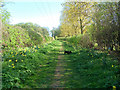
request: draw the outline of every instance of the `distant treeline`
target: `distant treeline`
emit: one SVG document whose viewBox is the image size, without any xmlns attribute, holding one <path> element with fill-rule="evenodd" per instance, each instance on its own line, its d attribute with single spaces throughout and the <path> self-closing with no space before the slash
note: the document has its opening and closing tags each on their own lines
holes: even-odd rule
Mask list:
<svg viewBox="0 0 120 90">
<path fill-rule="evenodd" d="M 61 23 L 59 27 L 52 30 L 52 36 L 56 37 L 70 37 L 68 41 L 72 43 L 79 45 L 77 46 L 88 47 L 92 47 L 96 44 L 97 44 L 99 48 L 114 50 L 120 50 L 120 1 L 118 2 L 98 2 L 100 3 L 94 2 L 67 2 L 63 3 L 63 6 L 64 8 L 62 12 L 61 19 Z"/>
<path fill-rule="evenodd" d="M 36 45 L 41 44 L 47 41 L 52 40 L 52 39 L 49 35 L 49 33 L 47 29 L 47 28 L 42 27 L 36 24 L 30 23 L 32 22 L 26 23 L 21 23 L 13 25 L 9 24 L 10 13 L 6 10 L 5 11 L 4 7 L 0 7 L 2 17 L 0 17 L 0 19 L 2 23 L 1 27 L 2 25 L 2 49 L 6 48 L 10 48 L 13 47 L 11 48 L 26 47 Z"/>
</svg>

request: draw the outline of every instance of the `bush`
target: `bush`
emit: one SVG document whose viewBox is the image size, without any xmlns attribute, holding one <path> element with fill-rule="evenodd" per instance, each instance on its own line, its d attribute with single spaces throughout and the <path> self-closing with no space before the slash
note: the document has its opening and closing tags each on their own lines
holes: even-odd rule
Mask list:
<svg viewBox="0 0 120 90">
<path fill-rule="evenodd" d="M 92 48 L 94 46 L 92 42 L 91 42 L 88 34 L 83 34 L 85 35 L 74 36 L 70 38 L 67 39 L 68 42 L 75 46 L 85 48 Z"/>
</svg>

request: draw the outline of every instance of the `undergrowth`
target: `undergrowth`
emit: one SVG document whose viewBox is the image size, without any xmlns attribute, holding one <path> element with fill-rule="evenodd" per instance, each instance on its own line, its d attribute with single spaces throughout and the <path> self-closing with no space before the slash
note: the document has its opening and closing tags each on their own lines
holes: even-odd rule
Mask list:
<svg viewBox="0 0 120 90">
<path fill-rule="evenodd" d="M 71 53 L 73 54 L 65 55 L 64 59 L 65 59 L 68 65 L 66 68 L 66 71 L 64 79 L 65 81 L 64 83 L 67 88 L 105 88 L 120 87 L 119 85 L 120 81 L 119 83 L 120 70 L 120 66 L 117 59 L 112 58 L 108 53 L 102 52 L 96 50 L 90 49 L 80 48 L 82 49 L 73 49 L 75 48 L 69 45 L 65 42 L 64 43 L 64 49 L 66 49 L 73 52 Z"/>
<path fill-rule="evenodd" d="M 16 51 L 14 50 L 8 52 L 4 52 L 3 57 L 2 55 L 3 60 L 2 67 L 2 86 L 4 89 L 7 88 L 45 88 L 49 87 L 52 81 L 56 65 L 58 52 L 59 52 L 59 41 L 52 41 L 54 42 L 50 43 L 40 46 L 34 46 L 30 48 L 20 48 L 17 50 Z"/>
</svg>

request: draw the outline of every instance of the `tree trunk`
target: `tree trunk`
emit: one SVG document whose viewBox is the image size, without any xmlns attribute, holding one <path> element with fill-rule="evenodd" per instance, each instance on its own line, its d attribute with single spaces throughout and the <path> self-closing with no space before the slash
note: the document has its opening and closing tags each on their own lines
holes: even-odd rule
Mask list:
<svg viewBox="0 0 120 90">
<path fill-rule="evenodd" d="M 111 45 L 110 50 L 113 51 L 113 45 Z"/>
<path fill-rule="evenodd" d="M 118 26 L 119 24 L 118 29 L 118 36 L 119 48 L 120 46 L 120 0 L 118 3 Z"/>
<path fill-rule="evenodd" d="M 81 34 L 83 34 L 83 30 L 82 21 L 80 18 L 80 22 Z"/>
</svg>

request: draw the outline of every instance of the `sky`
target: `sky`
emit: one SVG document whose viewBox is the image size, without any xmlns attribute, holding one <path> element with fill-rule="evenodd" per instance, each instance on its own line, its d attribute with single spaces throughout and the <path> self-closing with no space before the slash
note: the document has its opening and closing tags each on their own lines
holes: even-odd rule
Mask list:
<svg viewBox="0 0 120 90">
<path fill-rule="evenodd" d="M 30 22 L 35 23 L 41 26 L 42 27 L 47 27 L 51 30 L 54 27 L 58 27 L 60 24 L 60 18 L 61 12 L 63 8 L 61 4 L 66 1 L 68 0 L 3 0 L 8 3 L 6 4 L 5 8 L 8 10 L 6 11 L 9 11 L 11 15 L 10 20 L 10 24 L 15 24 L 23 22 L 23 23 Z M 72 0 L 70 1 L 74 1 L 76 0 Z M 91 1 L 93 0 L 89 0 L 87 1 Z M 86 1 L 84 0 L 82 0 L 82 1 Z M 79 1 L 81 1 L 79 0 L 77 0 Z M 101 1 L 103 0 L 99 0 Z"/>
<path fill-rule="evenodd" d="M 23 22 L 23 23 L 30 22 L 35 23 L 41 26 L 42 27 L 47 27 L 51 30 L 54 27 L 58 27 L 60 24 L 60 18 L 61 12 L 63 8 L 61 4 L 62 4 L 64 0 L 59 1 L 59 0 L 58 1 L 50 0 L 52 1 L 48 0 L 44 0 L 46 1 L 40 0 L 24 0 L 26 1 L 20 0 L 22 1 L 18 0 L 19 1 L 15 0 L 12 0 L 12 2 L 7 2 L 6 6 L 4 7 L 6 8 L 9 13 L 10 11 L 11 16 L 10 17 L 10 24 L 15 24 Z"/>
</svg>

